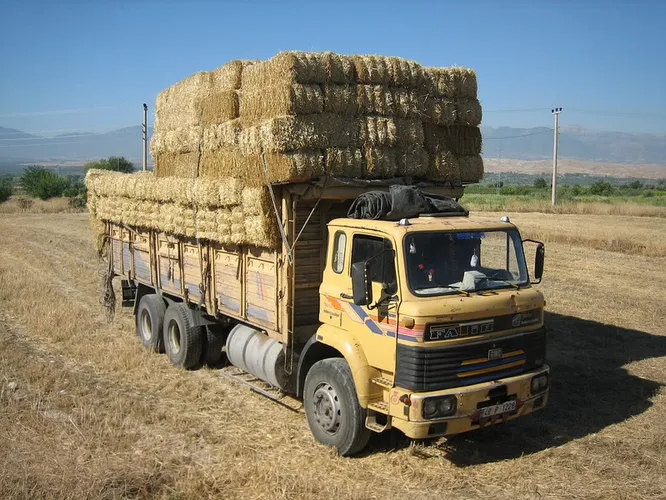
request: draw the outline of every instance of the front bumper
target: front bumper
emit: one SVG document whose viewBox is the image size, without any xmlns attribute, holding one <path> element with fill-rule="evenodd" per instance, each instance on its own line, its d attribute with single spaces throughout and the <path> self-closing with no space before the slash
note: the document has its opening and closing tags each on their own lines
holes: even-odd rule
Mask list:
<svg viewBox="0 0 666 500">
<path fill-rule="evenodd" d="M 418 439 L 455 434 L 510 420 L 542 408 L 547 404 L 549 387 L 544 391 L 535 394 L 531 393 L 531 381 L 533 377 L 551 372 L 549 366 L 544 364 L 541 368 L 515 376 L 463 387 L 429 392 L 415 393 L 396 387 L 390 390 L 389 412 L 392 426 L 399 429 L 410 438 Z M 423 402 L 427 397 L 455 395 L 457 402 L 456 412 L 452 416 L 435 419 L 425 419 L 422 414 Z M 512 399 L 516 400 L 516 411 L 492 417 L 480 418 L 480 408 L 487 405 L 503 403 Z"/>
</svg>

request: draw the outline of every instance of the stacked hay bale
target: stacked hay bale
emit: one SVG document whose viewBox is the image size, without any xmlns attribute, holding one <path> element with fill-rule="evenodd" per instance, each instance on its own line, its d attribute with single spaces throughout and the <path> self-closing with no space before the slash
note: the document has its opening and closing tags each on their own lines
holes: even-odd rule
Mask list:
<svg viewBox="0 0 666 500">
<path fill-rule="evenodd" d="M 106 221 L 130 226 L 147 228 L 187 238 L 195 238 L 227 244 L 252 244 L 258 246 L 274 246 L 277 242 L 277 236 L 270 210 L 270 201 L 263 187 L 245 187 L 238 178 L 215 179 L 166 177 L 157 178 L 150 171 L 127 174 L 92 169 L 86 175 L 86 184 L 88 191 L 88 204 L 95 232 L 103 234 L 104 228 L 98 221 Z"/>
<path fill-rule="evenodd" d="M 476 78 L 473 71 L 465 68 L 429 68 L 401 58 L 377 56 L 347 56 L 331 53 L 282 52 L 269 60 L 261 62 L 233 61 L 210 73 L 198 73 L 163 91 L 157 99 L 155 133 L 151 146 L 158 176 L 170 176 L 218 178 L 237 175 L 250 185 L 264 185 L 271 182 L 303 181 L 326 174 L 370 179 L 406 176 L 433 181 L 477 182 L 482 176 L 480 121 L 482 110 L 476 96 Z M 262 167 L 262 154 L 266 159 L 268 173 Z"/>
<path fill-rule="evenodd" d="M 401 58 L 377 56 L 347 56 L 331 53 L 283 52 L 266 61 L 232 61 L 210 72 L 199 72 L 162 91 L 157 97 L 154 134 L 150 144 L 155 166 L 154 173 L 121 174 L 97 171 L 88 173 L 89 204 L 96 231 L 103 232 L 102 220 L 153 229 L 172 234 L 231 244 L 275 246 L 280 242 L 266 186 L 270 183 L 305 181 L 325 175 L 371 179 L 403 177 L 432 181 L 477 182 L 482 177 L 480 112 L 474 71 L 463 68 L 429 68 Z"/>
</svg>

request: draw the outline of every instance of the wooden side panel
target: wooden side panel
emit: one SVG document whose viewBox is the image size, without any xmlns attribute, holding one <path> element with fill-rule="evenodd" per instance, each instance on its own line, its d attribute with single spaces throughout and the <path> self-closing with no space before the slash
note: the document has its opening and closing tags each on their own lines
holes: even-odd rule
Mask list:
<svg viewBox="0 0 666 500">
<path fill-rule="evenodd" d="M 180 260 L 180 246 L 177 239 L 163 234 L 158 235 L 159 283 L 162 290 L 182 295 Z"/>
<path fill-rule="evenodd" d="M 201 257 L 198 245 L 183 243 L 182 248 L 184 279 L 185 290 L 187 290 L 188 297 L 193 301 L 200 301 L 201 297 L 201 291 L 199 286 L 202 282 L 201 263 Z"/>
<path fill-rule="evenodd" d="M 138 230 L 134 236 L 133 255 L 134 277 L 138 280 L 151 285 L 153 281 L 150 257 L 150 233 L 147 231 L 142 231 Z"/>
<path fill-rule="evenodd" d="M 245 308 L 247 320 L 274 330 L 278 330 L 277 311 L 277 268 L 274 257 L 271 261 L 256 258 L 249 255 L 246 257 Z"/>
<path fill-rule="evenodd" d="M 241 266 L 242 262 L 239 251 L 232 252 L 219 249 L 214 249 L 214 266 L 215 270 L 214 283 L 215 296 L 217 301 L 217 305 L 220 312 L 239 316 L 243 316 L 242 305 L 242 270 Z"/>
</svg>

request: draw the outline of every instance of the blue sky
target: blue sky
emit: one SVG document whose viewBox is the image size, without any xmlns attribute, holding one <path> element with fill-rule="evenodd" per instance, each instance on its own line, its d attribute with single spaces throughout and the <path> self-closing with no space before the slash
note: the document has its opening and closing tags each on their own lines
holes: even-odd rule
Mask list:
<svg viewBox="0 0 666 500">
<path fill-rule="evenodd" d="M 83 131 L 99 132 L 141 123 L 141 103 L 148 102 L 150 114 L 158 91 L 196 71 L 214 68 L 233 58 L 267 58 L 284 49 L 329 50 L 345 53 L 373 53 L 406 57 L 428 65 L 459 65 L 473 67 L 478 73 L 480 99 L 484 109 L 484 126 L 552 126 L 551 106 L 564 106 L 560 123 L 593 129 L 666 134 L 666 1 L 465 2 L 289 2 L 63 1 L 45 2 L 0 0 L 0 125 L 46 135 Z"/>
</svg>

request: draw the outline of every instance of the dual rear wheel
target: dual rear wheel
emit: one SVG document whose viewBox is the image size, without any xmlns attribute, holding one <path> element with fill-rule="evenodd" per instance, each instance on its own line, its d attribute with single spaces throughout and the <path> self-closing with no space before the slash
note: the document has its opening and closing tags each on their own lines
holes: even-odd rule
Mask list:
<svg viewBox="0 0 666 500">
<path fill-rule="evenodd" d="M 156 294 L 148 294 L 141 297 L 136 315 L 136 327 L 137 333 L 143 345 L 154 352 L 166 353 L 173 365 L 187 369 L 193 369 L 205 364 L 212 366 L 219 364 L 222 356 L 222 346 L 224 342 L 223 330 L 215 325 L 205 326 L 193 324 L 192 315 L 186 304 L 182 303 L 172 303 L 167 307 L 164 300 Z"/>
</svg>

